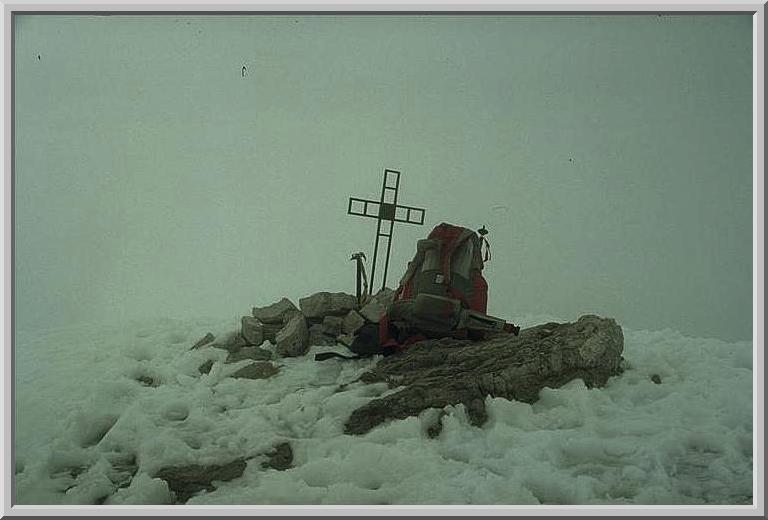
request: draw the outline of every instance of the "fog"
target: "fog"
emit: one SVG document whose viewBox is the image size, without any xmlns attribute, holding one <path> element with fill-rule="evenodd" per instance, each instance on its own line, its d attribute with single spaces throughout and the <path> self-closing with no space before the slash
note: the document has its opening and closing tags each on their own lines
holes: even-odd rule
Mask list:
<svg viewBox="0 0 768 520">
<path fill-rule="evenodd" d="M 488 311 L 512 320 L 522 313 L 544 313 L 574 320 L 586 312 L 609 316 L 634 329 L 676 329 L 688 335 L 736 340 L 752 337 L 752 22 L 750 16 L 79 16 L 17 15 L 15 19 L 15 146 L 14 237 L 16 328 L 23 329 L 150 317 L 237 316 L 286 295 L 294 300 L 320 290 L 354 292 L 354 267 L 349 255 L 362 249 L 371 260 L 376 221 L 346 214 L 348 196 L 378 199 L 384 167 L 402 171 L 399 203 L 427 208 L 424 226 L 396 224 L 388 280 L 394 286 L 420 239 L 442 221 L 474 228 L 487 225 L 493 255 L 484 272 L 490 286 Z"/>
</svg>

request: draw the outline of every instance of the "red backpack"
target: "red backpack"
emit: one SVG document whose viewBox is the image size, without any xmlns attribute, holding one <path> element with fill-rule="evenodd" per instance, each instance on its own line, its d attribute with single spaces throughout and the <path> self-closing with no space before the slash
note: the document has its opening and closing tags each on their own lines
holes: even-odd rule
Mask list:
<svg viewBox="0 0 768 520">
<path fill-rule="evenodd" d="M 443 337 L 448 335 L 466 338 L 467 331 L 460 328 L 457 315 L 464 309 L 485 313 L 487 309 L 488 285 L 481 272 L 485 261 L 489 260 L 488 244 L 484 237 L 485 229 L 480 230 L 479 234 L 467 228 L 441 223 L 432 230 L 427 239 L 418 240 L 417 251 L 401 280 L 388 314 L 379 321 L 380 344 L 392 346 L 411 343 L 426 337 Z M 394 338 L 392 324 L 401 332 Z M 409 336 L 409 329 L 419 332 Z M 485 255 L 481 250 L 485 244 Z"/>
<path fill-rule="evenodd" d="M 316 361 L 337 357 L 349 359 L 380 354 L 386 355 L 395 353 L 397 349 L 423 339 L 445 337 L 483 339 L 489 334 L 506 333 L 519 334 L 520 328 L 504 320 L 486 314 L 488 285 L 481 273 L 485 262 L 490 258 L 488 243 L 484 236 L 487 232 L 484 227 L 477 232 L 443 222 L 433 229 L 427 239 L 417 241 L 417 253 L 410 262 L 390 305 L 378 323 L 368 322 L 361 326 L 349 348 L 356 356 L 351 358 L 335 352 L 320 353 L 315 356 Z"/>
<path fill-rule="evenodd" d="M 418 241 L 416 254 L 410 263 L 395 295 L 395 300 L 413 299 L 417 294 L 425 293 L 454 298 L 459 300 L 463 307 L 485 313 L 487 309 L 487 297 L 488 285 L 481 273 L 484 263 L 481 249 L 486 240 L 470 229 L 442 223 L 432 230 L 427 239 Z M 485 261 L 489 258 L 486 253 Z"/>
</svg>

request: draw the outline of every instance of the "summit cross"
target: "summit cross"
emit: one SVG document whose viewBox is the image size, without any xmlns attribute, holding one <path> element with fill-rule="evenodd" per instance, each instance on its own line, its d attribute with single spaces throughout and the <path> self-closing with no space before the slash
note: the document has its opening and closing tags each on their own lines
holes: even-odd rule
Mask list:
<svg viewBox="0 0 768 520">
<path fill-rule="evenodd" d="M 379 201 L 353 197 L 349 197 L 348 214 L 373 218 L 377 219 L 377 228 L 374 249 L 369 290 L 372 295 L 380 238 L 387 238 L 387 245 L 382 284 L 382 290 L 385 287 L 391 248 L 391 242 L 395 222 L 423 225 L 424 221 L 425 209 L 397 204 L 401 172 L 385 168 L 381 194 Z"/>
</svg>

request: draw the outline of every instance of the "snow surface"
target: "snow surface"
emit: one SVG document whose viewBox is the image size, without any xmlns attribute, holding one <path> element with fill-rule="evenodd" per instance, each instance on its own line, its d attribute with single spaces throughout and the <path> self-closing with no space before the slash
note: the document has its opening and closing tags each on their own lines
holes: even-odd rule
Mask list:
<svg viewBox="0 0 768 520">
<path fill-rule="evenodd" d="M 338 386 L 356 379 L 379 359 L 313 361 L 313 354 L 330 348 L 314 346 L 305 358 L 277 360 L 281 373 L 267 380 L 246 380 L 227 377 L 249 361 L 225 365 L 226 352 L 211 348 L 189 351 L 189 347 L 209 330 L 218 335 L 239 328 L 239 320 L 157 320 L 99 327 L 74 327 L 38 332 L 18 332 L 16 347 L 16 464 L 17 504 L 92 504 L 109 494 L 105 504 L 167 504 L 173 500 L 164 481 L 150 477 L 161 467 L 184 464 L 222 464 L 242 456 L 252 456 L 241 478 L 216 484 L 216 490 L 191 497 L 187 504 L 747 504 L 752 502 L 752 344 L 685 337 L 674 331 L 624 331 L 628 370 L 601 389 L 587 389 L 580 379 L 558 389 L 544 389 L 534 405 L 497 398 L 486 399 L 489 421 L 481 429 L 470 425 L 462 405 L 448 406 L 442 433 L 435 440 L 427 437 L 428 418 L 436 411 L 383 425 L 362 436 L 342 435 L 343 424 L 354 409 L 389 390 L 383 384 Z M 284 472 L 260 467 L 273 445 L 288 440 L 294 451 L 293 467 Z M 136 454 L 138 471 L 129 486 L 113 467 L 113 462 Z M 551 321 L 549 317 L 531 316 L 515 322 L 525 326 Z M 215 361 L 209 374 L 200 376 L 197 368 L 208 359 Z M 150 376 L 161 384 L 145 387 L 135 378 Z M 653 384 L 650 375 L 659 374 L 663 384 Z"/>
</svg>

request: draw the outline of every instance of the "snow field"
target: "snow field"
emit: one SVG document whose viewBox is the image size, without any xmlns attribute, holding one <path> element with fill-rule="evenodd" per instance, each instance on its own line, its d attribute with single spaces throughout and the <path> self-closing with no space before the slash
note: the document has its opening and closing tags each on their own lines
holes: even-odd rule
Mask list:
<svg viewBox="0 0 768 520">
<path fill-rule="evenodd" d="M 17 502 L 29 504 L 166 504 L 173 501 L 165 481 L 150 477 L 162 467 L 190 464 L 222 464 L 240 457 L 250 457 L 243 476 L 192 497 L 187 504 L 747 504 L 752 496 L 752 344 L 688 338 L 673 331 L 624 331 L 627 371 L 600 389 L 589 389 L 578 379 L 559 389 L 544 389 L 533 405 L 491 397 L 486 398 L 489 420 L 481 429 L 471 426 L 462 405 L 446 407 L 441 436 L 430 440 L 425 433 L 438 411 L 429 409 L 419 416 L 388 423 L 362 436 L 343 436 L 343 425 L 353 410 L 373 398 L 398 389 L 352 382 L 376 363 L 377 359 L 313 361 L 314 353 L 330 349 L 314 346 L 306 357 L 276 360 L 281 372 L 267 380 L 246 380 L 227 377 L 250 361 L 224 365 L 226 352 L 208 347 L 190 352 L 189 347 L 209 330 L 218 336 L 239 327 L 239 320 L 156 320 L 118 326 L 62 329 L 18 336 L 16 347 L 16 410 Z M 288 441 L 294 451 L 293 467 L 284 472 L 260 467 L 273 445 Z M 551 321 L 540 316 L 518 320 L 524 326 Z M 207 360 L 215 361 L 209 374 L 200 375 L 197 368 Z M 661 376 L 661 385 L 650 381 L 653 373 Z"/>
</svg>

